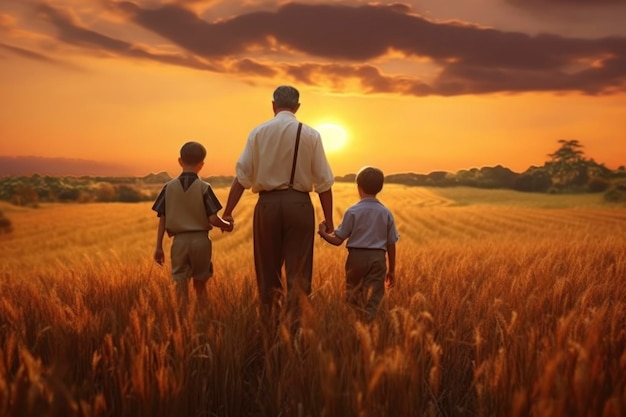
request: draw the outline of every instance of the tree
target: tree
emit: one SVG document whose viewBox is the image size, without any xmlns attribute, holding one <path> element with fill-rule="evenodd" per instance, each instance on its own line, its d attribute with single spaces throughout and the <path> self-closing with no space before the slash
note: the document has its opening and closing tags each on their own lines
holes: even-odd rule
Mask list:
<svg viewBox="0 0 626 417">
<path fill-rule="evenodd" d="M 566 140 L 562 139 L 557 142 L 562 145 L 553 153 L 547 155 L 552 159 L 544 165 L 552 177 L 554 185 L 561 188 L 565 188 L 574 185 L 581 185 L 585 184 L 588 178 L 587 169 L 587 161 L 584 156 L 584 152 L 580 149 L 584 146 L 577 140 Z"/>
</svg>

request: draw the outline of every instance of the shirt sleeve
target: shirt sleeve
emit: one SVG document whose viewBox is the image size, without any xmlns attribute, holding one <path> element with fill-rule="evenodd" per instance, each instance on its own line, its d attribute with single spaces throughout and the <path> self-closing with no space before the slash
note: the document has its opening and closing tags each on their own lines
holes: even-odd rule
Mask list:
<svg viewBox="0 0 626 417">
<path fill-rule="evenodd" d="M 157 212 L 157 216 L 160 217 L 165 216 L 165 192 L 166 186 L 164 186 L 159 194 L 152 207 L 152 211 L 153 210 Z"/>
<path fill-rule="evenodd" d="M 388 230 L 387 238 L 388 244 L 392 244 L 396 243 L 399 239 L 399 234 L 396 227 L 395 222 L 393 215 L 392 215 L 390 211 L 388 215 L 389 217 L 387 230 Z"/>
<path fill-rule="evenodd" d="M 344 216 L 341 222 L 334 232 L 337 237 L 344 240 L 349 237 L 352 233 L 354 226 L 354 216 L 351 210 L 349 208 L 344 214 Z"/>
<path fill-rule="evenodd" d="M 253 174 L 254 165 L 253 156 L 253 144 L 252 144 L 256 129 L 250 133 L 243 151 L 238 160 L 235 169 L 238 182 L 246 189 L 250 189 L 254 181 Z"/>
<path fill-rule="evenodd" d="M 204 200 L 206 212 L 208 217 L 215 214 L 222 209 L 222 205 L 214 193 L 210 185 L 209 185 L 204 195 Z"/>
<path fill-rule="evenodd" d="M 317 136 L 317 140 L 313 149 L 312 169 L 314 189 L 317 193 L 321 193 L 330 190 L 334 183 L 334 177 L 326 156 L 321 139 L 318 132 L 314 131 Z"/>
</svg>

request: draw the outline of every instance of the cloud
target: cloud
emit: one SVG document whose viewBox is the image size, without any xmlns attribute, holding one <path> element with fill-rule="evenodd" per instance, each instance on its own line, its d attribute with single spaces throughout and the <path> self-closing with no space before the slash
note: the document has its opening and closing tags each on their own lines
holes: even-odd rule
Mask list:
<svg viewBox="0 0 626 417">
<path fill-rule="evenodd" d="M 68 175 L 72 176 L 85 175 L 107 176 L 132 175 L 137 174 L 136 169 L 122 164 L 91 160 L 68 158 L 52 158 L 33 156 L 0 156 L 0 176 L 29 176 L 34 174 L 45 175 L 59 175 L 63 176 Z"/>
<path fill-rule="evenodd" d="M 0 43 L 0 48 L 18 55 L 28 59 L 49 63 L 58 63 L 58 61 L 45 55 L 41 54 L 37 52 L 22 48 L 2 43 Z"/>
<path fill-rule="evenodd" d="M 141 46 L 107 36 L 81 26 L 70 14 L 59 9 L 50 6 L 46 4 L 42 4 L 37 7 L 40 15 L 57 29 L 58 33 L 58 38 L 66 43 L 86 48 L 95 53 L 108 53 L 141 59 L 146 59 L 172 65 L 178 65 L 201 70 L 207 70 L 216 71 L 215 67 L 193 56 L 180 54 L 154 53 Z"/>
<path fill-rule="evenodd" d="M 601 7 L 608 5 L 622 5 L 626 4 L 626 0 L 505 0 L 508 2 L 516 5 L 536 7 L 537 6 L 552 6 L 573 5 L 578 6 Z"/>
<path fill-rule="evenodd" d="M 436 22 L 413 13 L 406 6 L 390 5 L 343 6 L 335 3 L 311 5 L 288 3 L 273 11 L 250 12 L 226 20 L 208 21 L 180 5 L 171 4 L 149 9 L 132 2 L 109 3 L 111 8 L 133 24 L 151 32 L 176 45 L 180 52 L 175 54 L 152 51 L 145 47 L 99 33 L 82 25 L 65 12 L 47 5 L 40 6 L 40 12 L 56 29 L 61 41 L 84 48 L 193 68 L 234 74 L 272 78 L 286 75 L 302 83 L 330 85 L 335 88 L 357 86 L 359 91 L 416 95 L 448 95 L 535 91 L 574 91 L 589 94 L 609 94 L 626 90 L 626 37 L 608 37 L 597 39 L 569 38 L 556 35 L 533 35 L 505 31 L 456 22 Z M 399 54 L 405 63 L 415 63 L 416 72 L 383 74 L 382 68 Z M 436 69 L 435 75 L 420 74 L 417 64 L 426 62 Z"/>
</svg>

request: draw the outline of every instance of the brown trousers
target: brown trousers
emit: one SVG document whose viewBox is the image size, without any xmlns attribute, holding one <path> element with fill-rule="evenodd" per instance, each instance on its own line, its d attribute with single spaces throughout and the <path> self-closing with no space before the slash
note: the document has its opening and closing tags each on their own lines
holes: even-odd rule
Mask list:
<svg viewBox="0 0 626 417">
<path fill-rule="evenodd" d="M 346 301 L 354 308 L 364 320 L 369 321 L 373 320 L 376 315 L 385 291 L 384 282 L 387 270 L 386 261 L 386 253 L 384 250 L 366 249 L 350 249 L 345 265 L 346 273 Z"/>
<path fill-rule="evenodd" d="M 309 194 L 291 190 L 278 190 L 280 191 L 261 192 L 254 211 L 253 232 L 255 268 L 259 293 L 262 304 L 269 305 L 276 301 L 277 297 L 284 295 L 286 285 L 288 296 L 297 289 L 308 295 L 311 291 L 314 240 L 315 236 L 315 219 L 314 210 Z M 283 286 L 282 275 L 282 268 L 284 263 L 286 282 Z"/>
</svg>

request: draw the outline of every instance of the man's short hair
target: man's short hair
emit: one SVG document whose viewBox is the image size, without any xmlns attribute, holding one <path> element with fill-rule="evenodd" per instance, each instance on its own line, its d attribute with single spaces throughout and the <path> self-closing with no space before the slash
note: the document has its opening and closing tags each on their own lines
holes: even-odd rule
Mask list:
<svg viewBox="0 0 626 417">
<path fill-rule="evenodd" d="M 299 93 L 297 89 L 291 86 L 285 85 L 277 87 L 273 94 L 273 100 L 276 107 L 294 109 L 298 105 L 299 101 Z"/>
<path fill-rule="evenodd" d="M 206 151 L 205 147 L 201 144 L 197 142 L 187 142 L 181 147 L 180 152 L 180 157 L 182 162 L 187 165 L 196 165 L 204 161 L 206 155 Z"/>
<path fill-rule="evenodd" d="M 384 180 L 384 176 L 383 171 L 379 169 L 371 166 L 366 166 L 361 169 L 356 176 L 356 180 L 357 184 L 366 194 L 375 195 L 381 191 L 383 187 Z"/>
</svg>

